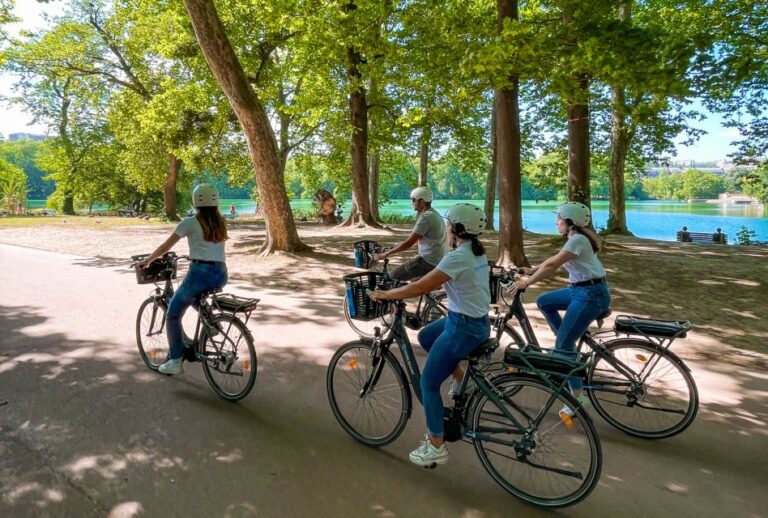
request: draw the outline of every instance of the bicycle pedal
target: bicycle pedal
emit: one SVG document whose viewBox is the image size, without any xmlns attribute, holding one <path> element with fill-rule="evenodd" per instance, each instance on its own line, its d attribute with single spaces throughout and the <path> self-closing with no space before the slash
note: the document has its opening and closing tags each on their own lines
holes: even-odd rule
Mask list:
<svg viewBox="0 0 768 518">
<path fill-rule="evenodd" d="M 434 469 L 439 465 L 435 462 L 434 462 L 431 464 L 423 466 L 425 470 L 426 469 Z"/>
</svg>

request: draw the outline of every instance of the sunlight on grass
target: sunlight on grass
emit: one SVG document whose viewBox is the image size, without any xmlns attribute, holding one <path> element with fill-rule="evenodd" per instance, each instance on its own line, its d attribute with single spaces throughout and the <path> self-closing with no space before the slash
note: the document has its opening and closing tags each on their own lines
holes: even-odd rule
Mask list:
<svg viewBox="0 0 768 518">
<path fill-rule="evenodd" d="M 101 217 L 73 216 L 5 216 L 0 218 L 0 229 L 9 228 L 40 227 L 79 227 L 99 229 L 106 229 L 135 226 L 164 224 L 165 222 L 158 220 L 145 220 L 137 218 Z"/>
</svg>

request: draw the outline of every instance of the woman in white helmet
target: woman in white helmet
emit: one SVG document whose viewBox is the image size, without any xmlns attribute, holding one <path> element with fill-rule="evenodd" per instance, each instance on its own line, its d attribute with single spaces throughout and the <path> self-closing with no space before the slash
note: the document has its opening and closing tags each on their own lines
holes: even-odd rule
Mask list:
<svg viewBox="0 0 768 518">
<path fill-rule="evenodd" d="M 182 237 L 186 237 L 189 245 L 190 266 L 186 276 L 172 298 L 167 311 L 167 330 L 170 352 L 168 361 L 158 367 L 160 373 L 174 375 L 183 374 L 183 339 L 181 319 L 187 309 L 194 303 L 197 296 L 205 291 L 222 287 L 227 283 L 228 275 L 225 260 L 224 243 L 228 238 L 225 220 L 219 211 L 219 193 L 214 185 L 203 183 L 193 189 L 193 204 L 197 213 L 192 217 L 186 218 L 179 223 L 170 237 L 137 266 L 143 268 L 172 249 Z"/>
<path fill-rule="evenodd" d="M 445 217 L 447 221 L 446 237 L 453 250 L 444 256 L 432 271 L 417 281 L 400 288 L 384 291 L 377 291 L 372 294 L 373 299 L 402 299 L 414 297 L 433 291 L 441 286 L 445 288 L 448 300 L 448 316 L 430 324 L 418 334 L 419 344 L 429 352 L 421 377 L 421 390 L 428 431 L 426 438 L 409 456 L 411 461 L 419 465 L 444 464 L 448 459 L 448 450 L 444 443 L 443 404 L 440 389 L 443 382 L 453 374 L 453 385 L 462 379 L 464 374 L 458 365 L 471 351 L 488 338 L 490 330 L 488 313 L 490 304 L 489 279 L 489 268 L 483 245 L 479 240 L 485 225 L 484 212 L 476 206 L 460 202 L 448 210 Z"/>
<path fill-rule="evenodd" d="M 431 206 L 433 195 L 429 187 L 418 187 L 413 189 L 410 195 L 413 208 L 418 214 L 413 231 L 407 239 L 386 252 L 379 255 L 379 259 L 384 259 L 409 249 L 418 243 L 418 255 L 393 270 L 390 275 L 392 279 L 404 282 L 421 277 L 432 271 L 442 258 L 445 252 L 445 225 L 441 217 Z"/>
<path fill-rule="evenodd" d="M 512 294 L 548 277 L 563 265 L 569 273 L 569 287 L 543 294 L 537 300 L 537 304 L 556 336 L 555 348 L 560 354 L 575 357 L 576 342 L 595 319 L 609 309 L 611 300 L 604 269 L 597 256 L 600 249 L 599 237 L 588 227 L 591 217 L 589 207 L 577 202 L 568 202 L 558 206 L 556 224 L 559 232 L 568 238 L 560 252 L 544 261 L 537 267 L 524 269 L 527 276 L 519 279 L 507 290 Z M 569 380 L 569 387 L 584 405 L 589 401 L 581 393 L 583 385 L 580 378 L 575 377 Z M 562 411 L 573 415 L 572 410 L 566 407 Z M 561 317 L 560 312 L 564 310 L 565 314 Z"/>
</svg>

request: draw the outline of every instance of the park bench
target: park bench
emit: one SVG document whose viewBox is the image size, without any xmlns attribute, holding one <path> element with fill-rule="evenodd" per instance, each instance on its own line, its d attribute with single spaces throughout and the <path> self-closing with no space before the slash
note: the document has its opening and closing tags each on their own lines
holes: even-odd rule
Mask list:
<svg viewBox="0 0 768 518">
<path fill-rule="evenodd" d="M 704 244 L 727 244 L 728 239 L 726 234 L 721 233 L 719 234 L 694 232 L 683 231 L 681 230 L 676 232 L 676 241 L 681 242 L 690 242 Z"/>
<path fill-rule="evenodd" d="M 119 217 L 136 217 L 137 215 L 136 211 L 132 209 L 118 209 L 117 213 Z"/>
</svg>

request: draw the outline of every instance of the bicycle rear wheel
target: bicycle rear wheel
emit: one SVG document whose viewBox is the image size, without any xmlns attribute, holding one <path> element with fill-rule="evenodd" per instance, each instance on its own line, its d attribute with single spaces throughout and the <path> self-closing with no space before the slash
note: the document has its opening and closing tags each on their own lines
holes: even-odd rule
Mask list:
<svg viewBox="0 0 768 518">
<path fill-rule="evenodd" d="M 231 401 L 237 401 L 247 396 L 253 387 L 257 373 L 257 358 L 252 336 L 250 332 L 240 319 L 234 316 L 226 314 L 220 314 L 213 317 L 209 323 L 216 332 L 212 333 L 204 331 L 201 341 L 204 358 L 203 369 L 206 377 L 213 390 L 222 398 Z"/>
<path fill-rule="evenodd" d="M 667 438 L 682 432 L 694 421 L 698 408 L 698 394 L 695 382 L 683 362 L 670 352 L 649 341 L 639 339 L 627 338 L 610 341 L 604 344 L 614 358 L 635 374 L 641 376 L 640 381 L 630 380 L 605 358 L 598 356 L 588 372 L 586 389 L 597 412 L 610 424 L 628 434 L 643 438 Z"/>
<path fill-rule="evenodd" d="M 160 298 L 150 297 L 143 302 L 138 311 L 136 325 L 136 341 L 142 359 L 149 368 L 156 371 L 161 364 L 168 360 L 170 349 L 165 327 L 166 321 L 166 305 Z"/>
<path fill-rule="evenodd" d="M 410 415 L 411 407 L 411 398 L 410 391 L 401 367 L 389 351 L 380 349 L 375 352 L 371 341 L 355 341 L 343 345 L 332 357 L 327 372 L 326 384 L 329 401 L 335 417 L 344 430 L 355 439 L 370 446 L 380 447 L 392 442 L 401 434 Z"/>
<path fill-rule="evenodd" d="M 599 439 L 592 423 L 582 408 L 562 393 L 556 393 L 540 380 L 530 377 L 519 375 L 507 378 L 495 385 L 500 395 L 498 403 L 484 395 L 478 396 L 470 412 L 475 449 L 485 469 L 498 484 L 515 496 L 533 504 L 555 508 L 573 504 L 588 496 L 597 484 L 601 472 L 602 456 Z M 561 413 L 564 406 L 575 410 L 573 417 Z M 509 416 L 513 416 L 522 426 L 516 426 Z"/>
<path fill-rule="evenodd" d="M 420 318 L 421 327 L 424 327 L 429 324 L 446 316 L 447 316 L 447 295 L 444 291 L 439 293 L 433 293 L 430 298 L 425 297 L 423 306 L 421 311 Z"/>
</svg>

